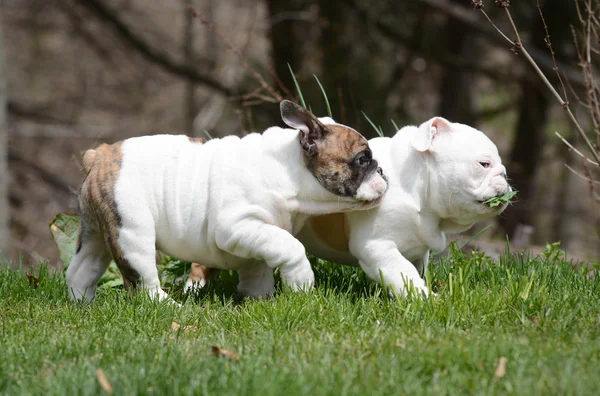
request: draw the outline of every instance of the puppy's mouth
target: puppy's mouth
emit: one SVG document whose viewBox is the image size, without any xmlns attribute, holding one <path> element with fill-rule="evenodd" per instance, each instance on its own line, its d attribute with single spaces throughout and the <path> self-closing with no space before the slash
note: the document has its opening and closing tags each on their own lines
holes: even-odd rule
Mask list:
<svg viewBox="0 0 600 396">
<path fill-rule="evenodd" d="M 507 206 L 509 202 L 503 200 L 505 193 L 499 193 L 499 194 L 485 198 L 486 199 L 477 200 L 478 203 L 484 206 L 489 209 L 498 210 L 496 209 L 501 209 Z M 492 205 L 490 203 L 496 201 L 494 200 L 498 200 L 501 201 Z"/>
</svg>

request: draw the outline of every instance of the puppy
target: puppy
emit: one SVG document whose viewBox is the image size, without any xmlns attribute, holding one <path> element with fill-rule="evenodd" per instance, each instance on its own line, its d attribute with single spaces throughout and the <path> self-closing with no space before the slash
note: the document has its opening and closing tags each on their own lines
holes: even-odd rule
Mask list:
<svg viewBox="0 0 600 396">
<path fill-rule="evenodd" d="M 87 175 L 80 188 L 79 201 L 81 220 L 78 247 L 65 275 L 72 299 L 93 299 L 99 279 L 113 257 L 127 282 L 147 290 L 151 296 L 161 299 L 167 296 L 161 288 L 155 262 L 156 249 L 188 261 L 201 261 L 212 268 L 235 269 L 239 274 L 239 291 L 251 297 L 265 297 L 273 292 L 272 268 L 279 267 L 284 284 L 295 290 L 312 287 L 314 276 L 303 245 L 291 235 L 297 233 L 309 216 L 352 210 L 362 210 L 377 206 L 387 187 L 387 181 L 372 154 L 366 139 L 353 129 L 339 124 L 324 125 L 312 114 L 290 101 L 282 101 L 281 116 L 290 129 L 271 127 L 262 134 L 251 134 L 241 139 L 234 136 L 202 142 L 183 136 L 162 135 L 133 138 L 111 145 L 102 145 L 84 154 L 84 165 Z"/>
<path fill-rule="evenodd" d="M 424 293 L 429 292 L 422 277 L 428 264 L 430 251 L 441 252 L 447 245 L 446 235 L 465 231 L 478 221 L 501 213 L 507 206 L 490 208 L 482 203 L 488 199 L 512 191 L 495 144 L 481 132 L 471 127 L 436 117 L 418 126 L 409 126 L 402 129 L 392 138 L 376 138 L 369 141 L 373 154 L 388 175 L 390 186 L 380 206 L 368 211 L 314 216 L 307 221 L 297 237 L 313 255 L 337 263 L 361 267 L 370 278 L 381 281 L 401 295 L 406 293 L 408 283 Z M 186 285 L 187 290 L 196 282 L 201 286 L 206 280 L 206 263 L 192 265 L 192 274 Z M 326 124 L 334 122 L 329 119 L 320 119 Z"/>
</svg>

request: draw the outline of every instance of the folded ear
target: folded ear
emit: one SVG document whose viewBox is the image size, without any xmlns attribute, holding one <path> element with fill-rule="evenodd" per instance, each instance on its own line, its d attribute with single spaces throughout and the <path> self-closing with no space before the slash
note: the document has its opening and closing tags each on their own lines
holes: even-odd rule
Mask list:
<svg viewBox="0 0 600 396">
<path fill-rule="evenodd" d="M 420 152 L 424 152 L 430 150 L 436 137 L 451 130 L 451 123 L 446 119 L 439 117 L 434 117 L 420 126 L 416 135 L 412 141 L 413 148 Z"/>
<path fill-rule="evenodd" d="M 325 129 L 323 125 L 312 113 L 298 105 L 288 100 L 283 100 L 280 105 L 281 115 L 284 122 L 292 128 L 300 130 L 300 143 L 304 150 L 310 155 L 316 154 L 318 149 L 317 142 L 325 137 Z"/>
</svg>

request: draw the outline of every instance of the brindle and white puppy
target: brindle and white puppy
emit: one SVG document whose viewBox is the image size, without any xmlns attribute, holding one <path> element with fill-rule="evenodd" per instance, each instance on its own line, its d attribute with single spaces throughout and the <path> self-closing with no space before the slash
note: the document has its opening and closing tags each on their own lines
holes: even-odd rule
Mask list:
<svg viewBox="0 0 600 396">
<path fill-rule="evenodd" d="M 77 251 L 65 274 L 72 299 L 93 299 L 99 279 L 113 257 L 127 281 L 148 290 L 153 297 L 164 298 L 155 264 L 156 249 L 185 260 L 202 262 L 213 268 L 238 270 L 240 292 L 252 297 L 265 297 L 273 292 L 272 269 L 279 266 L 284 283 L 294 290 L 311 287 L 314 277 L 303 246 L 293 235 L 299 231 L 308 216 L 376 207 L 387 188 L 387 182 L 371 153 L 366 139 L 355 130 L 339 124 L 323 125 L 314 115 L 289 101 L 282 101 L 281 112 L 284 122 L 294 129 L 270 128 L 262 134 L 250 134 L 243 138 L 232 136 L 203 143 L 184 136 L 161 135 L 133 138 L 111 145 L 102 145 L 84 154 L 84 167 L 87 173 L 79 194 L 81 228 Z"/>
<path fill-rule="evenodd" d="M 318 257 L 334 262 L 361 267 L 369 277 L 377 281 L 383 276 L 384 282 L 400 294 L 406 293 L 408 283 L 412 283 L 417 290 L 429 292 L 422 277 L 428 264 L 430 250 L 441 252 L 447 245 L 446 235 L 464 231 L 480 220 L 501 213 L 506 206 L 490 208 L 482 203 L 489 198 L 511 191 L 502 162 L 495 144 L 481 132 L 466 125 L 455 123 L 436 117 L 418 127 L 410 126 L 400 129 L 393 138 L 376 138 L 369 141 L 373 154 L 389 176 L 390 186 L 380 206 L 373 210 L 311 217 L 297 236 L 309 252 Z M 185 286 L 186 291 L 196 283 L 201 286 L 205 283 L 210 271 L 207 266 L 195 263 L 192 267 L 192 273 Z M 321 119 L 325 124 L 333 120 Z"/>
</svg>

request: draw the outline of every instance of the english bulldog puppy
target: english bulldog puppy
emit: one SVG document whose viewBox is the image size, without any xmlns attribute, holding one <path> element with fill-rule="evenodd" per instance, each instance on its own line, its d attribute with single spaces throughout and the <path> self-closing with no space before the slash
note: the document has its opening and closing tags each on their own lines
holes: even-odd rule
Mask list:
<svg viewBox="0 0 600 396">
<path fill-rule="evenodd" d="M 264 297 L 274 292 L 273 269 L 279 267 L 284 284 L 295 290 L 312 287 L 314 276 L 303 246 L 293 235 L 299 231 L 308 217 L 336 212 L 368 209 L 378 205 L 388 184 L 364 137 L 351 128 L 335 123 L 324 124 L 308 111 L 289 101 L 283 101 L 280 106 L 283 120 L 291 129 L 273 127 L 260 134 L 254 133 L 241 138 L 234 136 L 204 142 L 181 135 L 162 135 L 133 138 L 87 151 L 83 159 L 86 176 L 81 186 L 78 199 L 81 219 L 78 247 L 65 275 L 72 300 L 93 299 L 99 279 L 113 257 L 127 283 L 147 290 L 151 296 L 161 299 L 167 296 L 161 287 L 155 263 L 156 249 L 188 261 L 200 261 L 212 268 L 237 270 L 239 274 L 239 292 L 252 297 Z"/>
<path fill-rule="evenodd" d="M 428 293 L 423 276 L 428 264 L 430 251 L 441 252 L 447 247 L 447 235 L 465 231 L 481 220 L 501 213 L 507 206 L 491 208 L 485 205 L 484 201 L 511 191 L 506 172 L 494 143 L 480 131 L 466 125 L 450 122 L 438 116 L 418 126 L 407 126 L 398 131 L 393 138 L 376 138 L 369 141 L 374 157 L 386 171 L 389 181 L 389 188 L 379 207 L 366 211 L 313 216 L 304 225 L 297 236 L 311 254 L 331 262 L 361 267 L 370 278 L 391 287 L 400 295 L 406 294 L 409 282 L 418 290 Z M 204 261 L 192 264 L 192 273 L 185 286 L 185 290 L 206 283 L 209 268 Z M 330 119 L 320 119 L 326 125 L 334 122 Z"/>
</svg>

